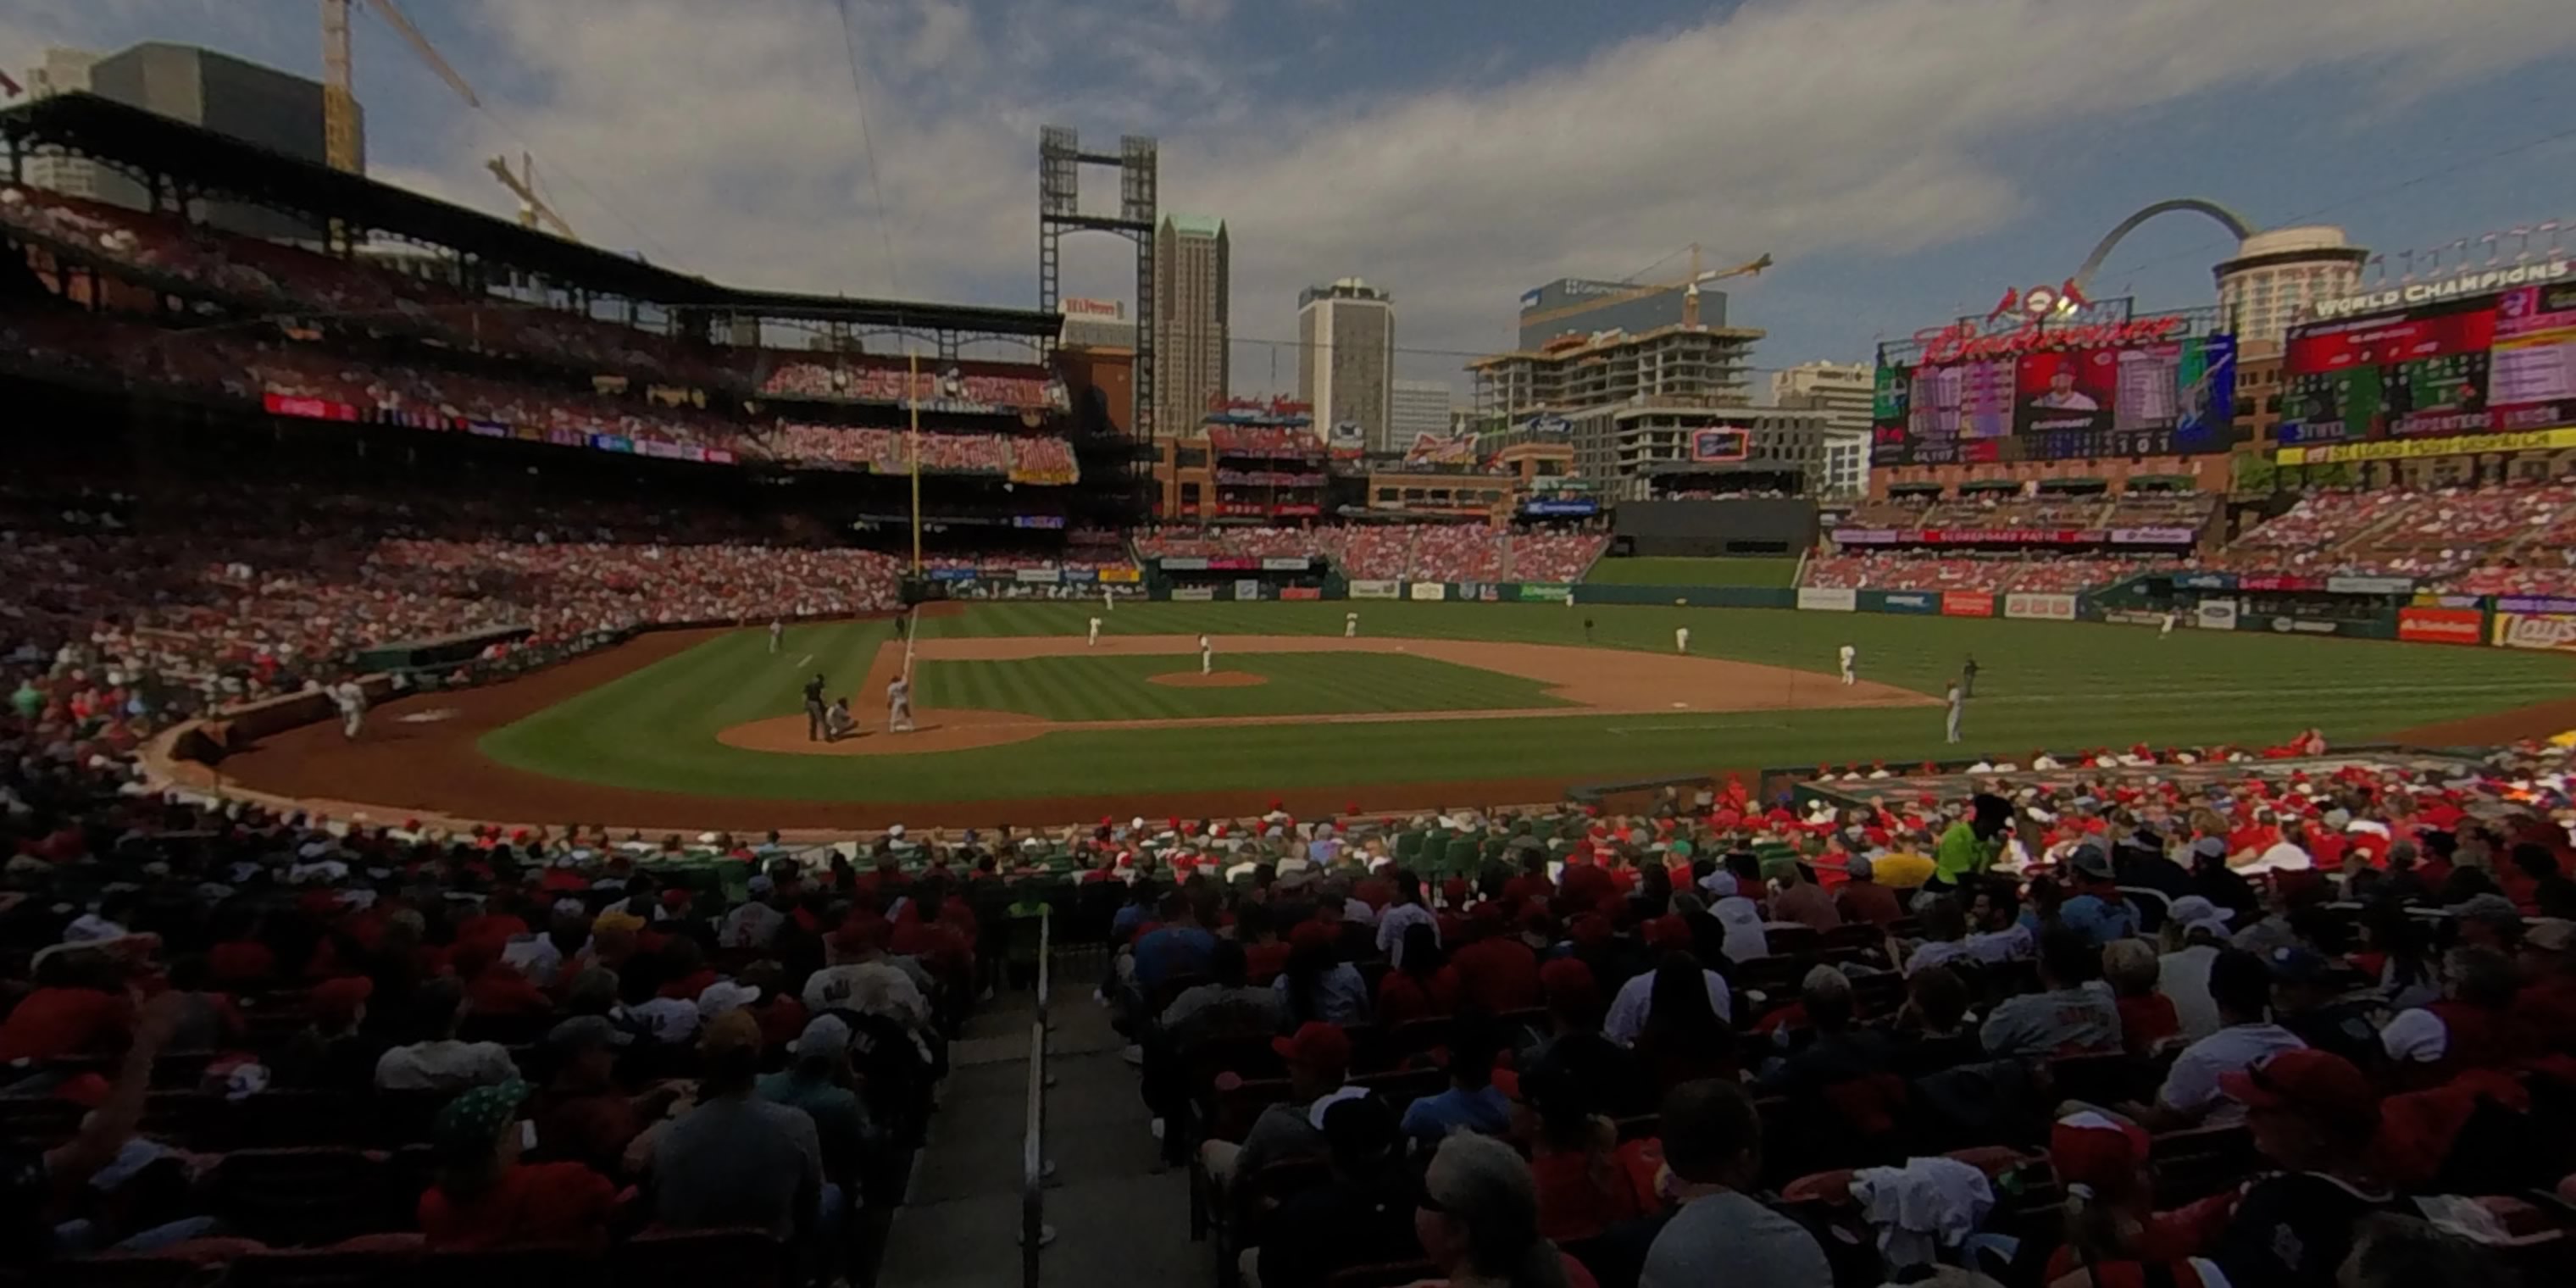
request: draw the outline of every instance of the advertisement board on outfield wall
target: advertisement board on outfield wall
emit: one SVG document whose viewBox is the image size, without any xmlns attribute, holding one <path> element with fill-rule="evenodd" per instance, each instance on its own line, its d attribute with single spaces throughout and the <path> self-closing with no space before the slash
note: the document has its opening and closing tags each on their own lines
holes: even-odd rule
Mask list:
<svg viewBox="0 0 2576 1288">
<path fill-rule="evenodd" d="M 1573 587 L 1569 584 L 1557 583 L 1523 583 L 1518 586 L 1517 597 L 1524 602 L 1571 602 Z"/>
<path fill-rule="evenodd" d="M 1441 601 L 1447 597 L 1448 584 L 1439 582 L 1413 582 L 1406 587 L 1408 599 L 1418 601 Z"/>
<path fill-rule="evenodd" d="M 2492 641 L 2499 646 L 2521 649 L 2576 652 L 2576 614 L 2499 612 L 2494 619 Z"/>
<path fill-rule="evenodd" d="M 2076 597 L 2070 594 L 2020 592 L 2006 595 L 2003 614 L 2006 618 L 2069 621 L 2075 620 L 2077 611 Z"/>
<path fill-rule="evenodd" d="M 1030 584 L 1054 584 L 1062 580 L 1060 570 L 1052 566 L 1022 567 L 1012 570 L 1012 576 L 1018 582 Z"/>
<path fill-rule="evenodd" d="M 1234 582 L 1234 597 L 1240 601 L 1250 601 L 1259 600 L 1262 596 L 1264 583 L 1257 579 L 1239 579 Z"/>
<path fill-rule="evenodd" d="M 1157 560 L 1157 565 L 1163 572 L 1192 571 L 1206 571 L 1210 566 L 1207 557 L 1164 557 Z"/>
<path fill-rule="evenodd" d="M 1354 579 L 1347 583 L 1348 598 L 1388 600 L 1401 598 L 1401 582 L 1394 580 Z"/>
<path fill-rule="evenodd" d="M 1312 560 L 1306 557 L 1263 557 L 1259 562 L 1260 569 L 1267 571 L 1305 571 L 1311 566 Z"/>
<path fill-rule="evenodd" d="M 2211 590 L 2229 590 L 2235 587 L 2237 578 L 2231 573 L 2186 573 L 2173 575 L 2173 586 L 2178 589 Z"/>
<path fill-rule="evenodd" d="M 1857 610 L 1857 591 L 1846 588 L 1839 589 L 1810 587 L 1797 589 L 1796 606 L 1799 610 L 1818 611 L 1853 612 Z"/>
<path fill-rule="evenodd" d="M 1287 586 L 1280 589 L 1278 597 L 1284 601 L 1313 601 L 1322 599 L 1322 591 L 1320 587 L 1308 586 Z"/>
<path fill-rule="evenodd" d="M 1935 592 L 1908 591 L 1904 592 L 1882 592 L 1879 611 L 1903 614 L 1933 614 L 1940 611 L 1940 595 Z"/>
<path fill-rule="evenodd" d="M 2299 617 L 2290 615 L 2255 614 L 2241 617 L 2238 629 L 2267 631 L 2279 634 L 2337 635 L 2351 632 L 2352 624 L 2332 619 Z"/>
<path fill-rule="evenodd" d="M 2501 597 L 2495 603 L 2496 610 L 2503 612 L 2542 614 L 2576 614 L 2576 599 L 2549 597 Z"/>
<path fill-rule="evenodd" d="M 2354 576 L 2331 576 L 2325 579 L 2325 588 L 2328 593 L 2363 595 L 2411 595 L 2414 591 L 2414 580 L 2406 577 Z"/>
<path fill-rule="evenodd" d="M 2403 641 L 2477 645 L 2484 642 L 2485 618 L 2482 612 L 2474 608 L 2450 607 L 2405 607 L 2398 611 L 2397 637 Z"/>
<path fill-rule="evenodd" d="M 2217 599 L 2204 599 L 2197 604 L 2195 613 L 2196 623 L 2200 629 L 2217 630 L 2234 630 L 2237 626 L 2239 606 L 2236 600 L 2221 598 Z"/>
<path fill-rule="evenodd" d="M 2163 613 L 2134 610 L 2106 610 L 2103 615 L 2103 620 L 2111 624 L 2161 627 L 2166 619 Z"/>
<path fill-rule="evenodd" d="M 1130 584 L 1139 583 L 1142 579 L 1142 573 L 1139 568 L 1123 566 L 1098 569 L 1097 578 L 1100 582 Z"/>
<path fill-rule="evenodd" d="M 1171 600 L 1178 602 L 1212 602 L 1215 597 L 1215 589 L 1209 586 L 1174 587 L 1170 594 Z"/>
<path fill-rule="evenodd" d="M 1944 592 L 1941 596 L 1941 615 L 1956 617 L 1993 617 L 1996 609 L 1995 596 L 1987 592 Z"/>
</svg>

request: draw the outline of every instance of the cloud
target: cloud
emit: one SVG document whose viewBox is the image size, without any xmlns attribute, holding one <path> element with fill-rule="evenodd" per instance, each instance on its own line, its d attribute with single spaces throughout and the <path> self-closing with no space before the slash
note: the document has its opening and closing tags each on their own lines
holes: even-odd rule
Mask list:
<svg viewBox="0 0 2576 1288">
<path fill-rule="evenodd" d="M 1223 0 L 1132 7 L 1103 0 L 849 0 L 846 46 L 839 9 L 818 0 L 474 0 L 443 13 L 434 35 L 494 104 L 493 111 L 370 115 L 380 173 L 508 214 L 511 199 L 479 171 L 482 157 L 530 145 L 558 206 L 589 238 L 743 285 L 1027 304 L 1034 299 L 1035 131 L 1044 122 L 1079 124 L 1096 147 L 1120 132 L 1159 134 L 1163 208 L 1224 215 L 1233 231 L 1236 334 L 1292 337 L 1298 287 L 1356 273 L 1394 292 L 1403 345 L 1476 351 L 1505 344 L 1518 292 L 1555 275 L 1618 276 L 1696 240 L 1718 261 L 1777 254 L 1777 291 L 1793 290 L 1801 259 L 1894 257 L 1989 233 L 2047 204 L 2058 164 L 2118 152 L 2124 134 L 2292 79 L 2316 89 L 2320 113 L 2383 91 L 2444 89 L 2571 52 L 2564 0 L 2157 0 L 1769 0 L 1604 43 L 1578 59 L 1529 48 L 1455 79 L 1350 85 L 1299 55 L 1244 43 Z M 1067 245 L 1070 293 L 1123 295 L 1128 249 L 1104 238 Z M 0 38 L 80 25 L 41 0 L 0 0 Z M 117 22 L 217 22 L 201 2 L 112 0 Z M 1315 33 L 1363 43 L 1388 14 L 1363 4 Z M 1273 366 L 1257 346 L 1239 346 L 1235 365 L 1257 386 Z M 1455 360 L 1420 358 L 1405 374 L 1456 376 Z M 1094 209 L 1110 194 L 1110 172 L 1089 171 Z M 407 77 L 389 51 L 367 74 Z M 1495 43 L 1481 26 L 1456 43 Z M 2259 142 L 2265 122 L 2234 125 Z"/>
</svg>

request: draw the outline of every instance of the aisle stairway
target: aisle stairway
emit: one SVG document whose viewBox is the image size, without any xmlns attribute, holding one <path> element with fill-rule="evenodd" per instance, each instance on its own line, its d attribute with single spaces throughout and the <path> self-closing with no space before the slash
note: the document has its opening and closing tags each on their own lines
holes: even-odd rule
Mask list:
<svg viewBox="0 0 2576 1288">
<path fill-rule="evenodd" d="M 1046 1098 L 1045 1154 L 1056 1166 L 1044 1196 L 1044 1219 L 1057 1235 L 1041 1254 L 1041 1283 L 1051 1288 L 1180 1283 L 1205 1275 L 1204 1250 L 1188 1241 L 1186 1172 L 1155 1173 L 1155 1145 L 1137 1089 L 1137 1072 L 1120 1057 L 1124 1044 L 1088 993 L 1100 970 L 1097 952 L 1059 955 L 1048 1071 L 1055 1081 Z M 889 1288 L 993 1288 L 1020 1283 L 1023 1149 L 1033 995 L 1017 991 L 981 1008 L 954 1045 L 940 1109 L 916 1164 L 907 1204 L 895 1212 L 876 1283 Z"/>
</svg>

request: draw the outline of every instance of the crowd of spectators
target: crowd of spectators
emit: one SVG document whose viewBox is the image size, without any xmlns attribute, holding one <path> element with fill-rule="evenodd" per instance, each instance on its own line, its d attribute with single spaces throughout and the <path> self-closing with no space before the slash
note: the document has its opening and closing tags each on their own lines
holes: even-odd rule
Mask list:
<svg viewBox="0 0 2576 1288">
<path fill-rule="evenodd" d="M 1603 534 L 1512 530 L 1501 532 L 1477 524 L 1423 525 L 1393 527 L 1367 526 L 1351 528 L 1340 560 L 1348 577 L 1432 581 L 1484 581 L 1569 582 L 1578 580 L 1608 545 Z"/>
<path fill-rule="evenodd" d="M 1314 428 L 1294 426 L 1260 426 L 1209 424 L 1206 429 L 1212 455 L 1220 459 L 1243 458 L 1310 460 L 1321 461 L 1325 455 L 1325 446 Z"/>
<path fill-rule="evenodd" d="M 2102 587 L 2142 573 L 2190 566 L 2186 560 L 2168 556 L 2076 556 L 2044 552 L 1991 555 L 1940 554 L 1927 551 L 1860 550 L 1809 558 L 1802 585 L 1816 588 L 1924 591 L 2072 593 Z"/>
<path fill-rule="evenodd" d="M 2323 489 L 2308 492 L 2287 510 L 2246 531 L 2222 554 L 2220 565 L 2245 573 L 2270 572 L 2312 576 L 2358 575 L 2411 577 L 2432 589 L 2464 594 L 2563 594 L 2576 584 L 2565 553 L 2576 538 L 2576 484 L 2552 482 L 2424 489 L 2384 488 L 2362 491 Z"/>
<path fill-rule="evenodd" d="M 413 495 L 273 486 L 252 506 L 239 495 L 165 491 L 145 497 L 89 497 L 36 481 L 0 491 L 0 577 L 13 589 L 0 613 L 0 643 L 49 658 L 69 646 L 104 678 L 124 675 L 168 701 L 203 706 L 336 680 L 357 650 L 509 626 L 529 634 L 497 649 L 556 649 L 601 642 L 650 624 L 839 615 L 893 607 L 899 566 L 892 556 L 838 546 L 794 543 L 712 515 L 644 507 L 447 497 L 432 505 Z"/>
<path fill-rule="evenodd" d="M 0 185 L 0 221 L 52 238 L 86 255 L 103 256 L 119 268 L 301 316 L 323 315 L 356 324 L 417 331 L 457 346 L 553 362 L 588 374 L 621 372 L 681 385 L 746 387 L 750 382 L 711 348 L 617 323 L 495 297 L 469 294 L 439 282 L 256 238 L 221 233 L 174 219 L 16 185 Z"/>
<path fill-rule="evenodd" d="M 1819 773 L 1864 806 L 1764 804 L 1737 781 L 1643 814 L 1300 822 L 1278 813 L 1235 830 L 1146 820 L 1106 833 L 1084 881 L 1124 882 L 1103 998 L 1128 1034 L 1167 1157 L 1186 1165 L 1219 1251 L 1264 1286 L 1410 1281 L 1681 1286 L 1749 1275 L 1764 1285 L 1913 1282 L 1936 1262 L 2008 1283 L 2374 1284 L 2500 1280 L 2507 1264 L 2554 1265 L 2576 1179 L 2576 852 L 2563 825 L 2576 811 L 2563 750 L 2502 757 L 2470 775 L 2361 763 L 2279 764 L 2260 751 L 2140 749 L 1976 767 L 1971 797 L 1869 792 L 1876 772 Z"/>
<path fill-rule="evenodd" d="M 1079 476 L 1071 444 L 1055 436 L 941 431 L 918 434 L 921 468 L 924 473 L 955 473 L 1017 476 L 1029 481 L 1071 483 Z M 914 435 L 904 428 L 862 427 L 784 422 L 763 443 L 768 454 L 786 462 L 855 464 L 880 474 L 907 474 L 911 471 Z"/>
<path fill-rule="evenodd" d="M 1223 526 L 1202 528 L 1166 528 L 1136 534 L 1131 541 L 1139 557 L 1264 558 L 1331 556 L 1337 554 L 1347 538 L 1345 529 L 1248 526 Z"/>
<path fill-rule="evenodd" d="M 904 404 L 917 400 L 926 406 L 964 410 L 1062 412 L 1070 407 L 1066 387 L 1040 367 L 990 363 L 958 364 L 954 370 L 934 364 L 915 373 L 903 359 L 892 357 L 849 357 L 831 360 L 765 350 L 754 359 L 766 371 L 759 383 L 760 393 L 773 397 L 835 401 Z"/>
<path fill-rule="evenodd" d="M 88 313 L 46 312 L 0 315 L 0 349 L 31 370 L 257 402 L 268 396 L 340 404 L 349 412 L 313 410 L 315 417 L 413 418 L 448 428 L 461 419 L 587 436 L 604 435 L 741 452 L 741 423 L 704 411 L 565 387 L 543 387 L 385 359 L 363 359 L 280 336 L 227 328 L 170 330 Z"/>
</svg>

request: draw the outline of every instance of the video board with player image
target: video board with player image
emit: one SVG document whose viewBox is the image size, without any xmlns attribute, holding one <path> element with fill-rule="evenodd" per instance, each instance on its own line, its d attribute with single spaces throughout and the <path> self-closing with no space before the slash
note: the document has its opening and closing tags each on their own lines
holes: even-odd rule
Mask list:
<svg viewBox="0 0 2576 1288">
<path fill-rule="evenodd" d="M 2227 450 L 2233 443 L 2234 340 L 2227 335 L 2110 347 L 2041 349 L 2010 357 L 1905 368 L 1881 367 L 1872 461 L 1886 466 L 2210 453 Z"/>
<path fill-rule="evenodd" d="M 2292 331 L 2285 354 L 2283 415 L 2279 442 L 2289 446 L 2437 438 L 2455 435 L 2537 430 L 2576 425 L 2576 283 L 2519 287 L 2497 294 L 2441 301 L 2396 312 L 2309 325 Z"/>
</svg>

